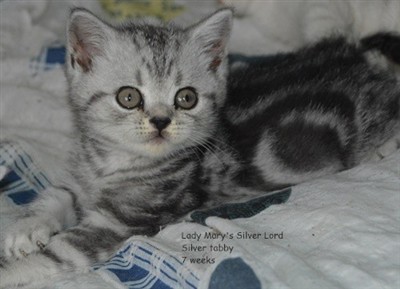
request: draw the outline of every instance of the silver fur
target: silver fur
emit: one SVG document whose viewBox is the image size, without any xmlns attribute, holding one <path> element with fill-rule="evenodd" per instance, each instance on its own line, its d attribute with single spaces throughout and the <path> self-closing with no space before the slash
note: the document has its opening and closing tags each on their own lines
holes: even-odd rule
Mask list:
<svg viewBox="0 0 400 289">
<path fill-rule="evenodd" d="M 175 221 L 192 210 L 255 195 L 351 167 L 359 163 L 366 155 L 392 136 L 399 126 L 399 85 L 389 73 L 372 70 L 358 48 L 341 40 L 328 40 L 294 54 L 284 55 L 276 61 L 241 65 L 228 76 L 228 62 L 226 51 L 232 20 L 231 10 L 220 10 L 194 26 L 184 29 L 172 25 L 128 23 L 115 27 L 105 23 L 86 10 L 74 9 L 67 28 L 68 44 L 66 71 L 69 84 L 70 107 L 74 114 L 76 143 L 71 159 L 71 172 L 77 183 L 51 188 L 31 206 L 29 216 L 19 221 L 7 234 L 5 252 L 10 259 L 0 267 L 0 288 L 30 284 L 34 286 L 47 279 L 62 275 L 65 270 L 87 270 L 91 264 L 108 259 L 122 242 L 133 234 L 153 235 L 164 225 Z M 141 91 L 143 103 L 138 108 L 125 109 L 115 100 L 119 89 L 128 85 Z M 198 95 L 197 105 L 187 110 L 177 108 L 174 100 L 177 92 L 184 87 L 192 87 Z M 154 126 L 153 118 L 167 119 L 171 122 L 162 131 Z M 328 62 L 332 71 L 315 73 L 315 69 L 327 68 Z"/>
</svg>

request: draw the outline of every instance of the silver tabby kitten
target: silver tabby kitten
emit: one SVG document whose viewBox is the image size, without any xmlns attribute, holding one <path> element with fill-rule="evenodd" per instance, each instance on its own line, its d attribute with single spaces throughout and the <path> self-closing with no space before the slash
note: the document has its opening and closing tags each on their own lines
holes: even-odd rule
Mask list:
<svg viewBox="0 0 400 289">
<path fill-rule="evenodd" d="M 154 235 L 162 225 L 170 223 L 196 208 L 207 207 L 247 196 L 251 196 L 354 166 L 385 141 L 399 128 L 399 108 L 400 86 L 394 77 L 369 66 L 364 55 L 366 50 L 380 48 L 379 41 L 386 37 L 389 44 L 398 40 L 395 35 L 380 35 L 368 39 L 359 47 L 347 43 L 341 38 L 328 39 L 295 53 L 280 55 L 255 62 L 247 61 L 234 67 L 228 77 L 228 60 L 226 56 L 226 46 L 231 28 L 232 14 L 230 10 L 221 10 L 195 25 L 185 29 L 170 25 L 129 23 L 115 27 L 105 23 L 86 10 L 74 9 L 71 13 L 67 31 L 68 37 L 67 73 L 71 109 L 74 114 L 76 137 L 71 170 L 77 182 L 66 187 L 52 188 L 33 204 L 27 217 L 21 220 L 7 233 L 5 252 L 9 259 L 0 266 L 0 288 L 7 288 L 14 285 L 35 284 L 68 271 L 87 268 L 95 262 L 106 260 L 130 236 L 136 234 Z"/>
</svg>

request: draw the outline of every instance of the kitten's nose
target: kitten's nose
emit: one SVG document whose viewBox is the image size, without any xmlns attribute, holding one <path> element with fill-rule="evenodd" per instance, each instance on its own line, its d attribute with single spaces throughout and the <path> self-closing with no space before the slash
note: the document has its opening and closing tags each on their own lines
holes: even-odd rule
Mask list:
<svg viewBox="0 0 400 289">
<path fill-rule="evenodd" d="M 165 128 L 171 123 L 171 119 L 167 117 L 154 117 L 149 120 L 160 132 Z"/>
</svg>

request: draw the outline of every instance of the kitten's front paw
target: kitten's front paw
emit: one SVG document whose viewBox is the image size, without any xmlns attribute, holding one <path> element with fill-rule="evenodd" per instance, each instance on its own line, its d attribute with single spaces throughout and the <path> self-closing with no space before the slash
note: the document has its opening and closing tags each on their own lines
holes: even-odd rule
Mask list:
<svg viewBox="0 0 400 289">
<path fill-rule="evenodd" d="M 43 250 L 49 241 L 50 237 L 61 229 L 61 226 L 58 221 L 43 217 L 33 216 L 32 217 L 28 217 L 18 220 L 15 224 L 10 226 L 6 232 L 6 236 L 4 244 L 4 248 L 5 256 L 9 258 L 12 257 L 20 258 L 25 257 L 33 252 Z"/>
<path fill-rule="evenodd" d="M 384 158 L 390 155 L 400 148 L 400 132 L 397 133 L 397 134 L 387 141 L 376 150 L 376 154 L 380 157 L 380 159 Z"/>
</svg>

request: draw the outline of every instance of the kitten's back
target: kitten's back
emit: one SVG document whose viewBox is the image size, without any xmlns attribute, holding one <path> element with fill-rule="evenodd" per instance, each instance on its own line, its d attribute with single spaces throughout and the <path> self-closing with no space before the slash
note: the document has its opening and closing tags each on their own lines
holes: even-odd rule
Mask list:
<svg viewBox="0 0 400 289">
<path fill-rule="evenodd" d="M 251 169 L 253 175 L 259 175 L 260 179 L 278 184 L 293 184 L 351 167 L 359 163 L 372 151 L 391 137 L 399 128 L 399 112 L 400 86 L 394 74 L 371 65 L 365 55 L 369 48 L 349 43 L 344 37 L 332 37 L 297 52 L 270 57 L 256 63 L 243 61 L 233 70 L 230 76 L 226 114 L 231 130 L 231 141 L 241 153 L 243 160 Z M 394 43 L 399 40 L 395 36 Z M 381 49 L 377 44 L 374 48 Z M 251 173 L 247 171 L 243 175 Z"/>
</svg>

